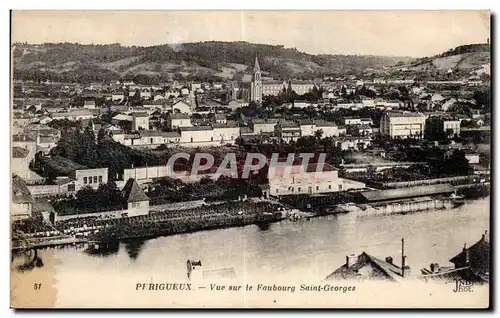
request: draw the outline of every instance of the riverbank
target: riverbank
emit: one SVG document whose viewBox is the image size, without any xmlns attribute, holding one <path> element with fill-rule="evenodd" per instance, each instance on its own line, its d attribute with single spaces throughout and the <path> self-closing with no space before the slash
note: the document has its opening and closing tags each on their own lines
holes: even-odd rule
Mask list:
<svg viewBox="0 0 500 318">
<path fill-rule="evenodd" d="M 87 239 L 83 238 L 72 237 L 64 236 L 55 236 L 53 237 L 39 238 L 35 238 L 19 239 L 13 240 L 11 249 L 14 251 L 18 251 L 26 249 L 40 248 L 44 248 L 56 246 L 71 245 L 83 243 L 87 242 Z"/>
<path fill-rule="evenodd" d="M 290 209 L 278 202 L 269 200 L 250 200 L 246 201 L 234 201 L 182 210 L 178 211 L 153 211 L 147 215 L 106 220 L 91 218 L 85 218 L 68 220 L 57 223 L 56 228 L 63 235 L 24 239 L 22 244 L 16 243 L 13 249 L 39 248 L 61 245 L 68 245 L 87 242 L 96 243 L 119 241 L 130 239 L 147 239 L 165 236 L 234 227 L 241 227 L 254 224 L 262 226 L 288 219 L 294 221 L 313 218 L 333 214 L 351 213 L 360 214 L 350 209 L 341 209 L 345 204 L 335 205 L 335 207 L 327 208 L 323 204 L 321 209 L 314 212 L 306 212 L 295 209 Z M 375 214 L 371 209 L 362 209 L 362 215 L 381 214 L 378 206 Z M 382 214 L 396 213 L 392 207 L 390 212 L 384 210 Z M 408 211 L 404 209 L 400 212 L 408 212 L 412 205 L 408 205 Z M 351 203 L 350 205 L 359 206 Z"/>
<path fill-rule="evenodd" d="M 96 230 L 85 232 L 89 241 L 104 242 L 134 238 L 148 238 L 223 228 L 243 226 L 254 224 L 262 224 L 280 221 L 284 218 L 284 209 L 282 205 L 276 202 L 257 200 L 235 201 L 176 211 L 153 212 L 147 215 L 109 220 L 95 220 L 90 224 L 86 224 L 85 229 L 89 227 Z M 74 221 L 56 225 L 60 230 L 67 231 L 76 229 Z M 84 220 L 76 220 L 80 227 Z"/>
</svg>

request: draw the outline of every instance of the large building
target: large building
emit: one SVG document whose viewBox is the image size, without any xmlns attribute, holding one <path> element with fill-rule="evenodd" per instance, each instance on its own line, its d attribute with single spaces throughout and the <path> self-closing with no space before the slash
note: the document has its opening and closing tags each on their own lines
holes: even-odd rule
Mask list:
<svg viewBox="0 0 500 318">
<path fill-rule="evenodd" d="M 351 189 L 361 189 L 366 187 L 364 183 L 338 177 L 338 169 L 335 168 L 328 164 L 321 165 L 313 164 L 306 165 L 308 166 L 292 165 L 287 167 L 281 166 L 269 168 L 269 191 L 270 195 L 275 196 L 305 194 L 314 194 L 327 193 L 341 191 L 345 191 Z"/>
<path fill-rule="evenodd" d="M 425 125 L 426 117 L 422 114 L 418 113 L 404 112 L 387 112 L 381 117 L 380 128 L 380 134 L 391 139 L 418 138 L 423 138 L 424 134 Z"/>
<path fill-rule="evenodd" d="M 240 97 L 258 103 L 262 102 L 263 96 L 277 96 L 283 93 L 294 91 L 297 95 L 302 95 L 311 91 L 315 86 L 317 87 L 320 85 L 314 81 L 303 81 L 291 79 L 287 81 L 273 80 L 262 80 L 262 76 L 258 59 L 256 56 L 254 68 L 254 72 L 248 93 L 248 86 L 242 87 L 238 90 Z M 237 96 L 235 88 L 230 86 L 229 91 L 229 99 L 232 100 Z"/>
</svg>

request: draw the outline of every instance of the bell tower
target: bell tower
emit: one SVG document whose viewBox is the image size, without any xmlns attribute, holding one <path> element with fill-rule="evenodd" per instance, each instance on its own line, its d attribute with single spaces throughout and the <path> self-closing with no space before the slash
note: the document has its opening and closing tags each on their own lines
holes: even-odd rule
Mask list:
<svg viewBox="0 0 500 318">
<path fill-rule="evenodd" d="M 257 56 L 256 56 L 255 60 L 254 71 L 253 79 L 251 89 L 251 101 L 257 102 L 258 103 L 262 102 L 262 92 L 263 94 L 262 85 L 262 81 L 261 76 L 260 67 Z"/>
</svg>

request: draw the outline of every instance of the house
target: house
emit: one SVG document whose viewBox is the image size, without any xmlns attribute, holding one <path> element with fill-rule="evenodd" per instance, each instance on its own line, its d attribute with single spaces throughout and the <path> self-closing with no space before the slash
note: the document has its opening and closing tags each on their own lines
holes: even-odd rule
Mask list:
<svg viewBox="0 0 500 318">
<path fill-rule="evenodd" d="M 314 136 L 317 130 L 313 120 L 309 119 L 304 119 L 306 120 L 301 120 L 299 121 L 299 125 L 301 132 L 301 136 Z"/>
<path fill-rule="evenodd" d="M 11 166 L 11 172 L 24 179 L 30 175 L 30 171 L 29 167 L 30 161 L 28 156 L 29 152 L 27 149 L 19 147 L 12 147 Z"/>
<path fill-rule="evenodd" d="M 75 110 L 67 112 L 54 113 L 50 113 L 53 120 L 62 120 L 67 119 L 71 121 L 75 121 L 85 119 L 90 119 L 95 117 L 93 113 L 88 109 L 83 109 L 79 110 Z"/>
<path fill-rule="evenodd" d="M 441 110 L 445 112 L 449 111 L 451 107 L 453 107 L 457 101 L 455 98 L 451 98 L 449 99 L 441 105 Z"/>
<path fill-rule="evenodd" d="M 345 125 L 358 125 L 362 124 L 361 118 L 357 117 L 344 117 L 342 120 L 342 124 Z"/>
<path fill-rule="evenodd" d="M 465 243 L 461 252 L 449 260 L 455 265 L 452 267 L 442 267 L 436 263 L 432 263 L 428 269 L 421 269 L 422 274 L 419 278 L 426 281 L 435 280 L 454 282 L 457 280 L 464 280 L 470 283 L 478 284 L 487 283 L 489 282 L 490 253 L 490 244 L 487 232 L 482 235 L 481 239 L 469 248 L 468 249 Z"/>
<path fill-rule="evenodd" d="M 373 125 L 373 120 L 370 118 L 360 118 L 361 124 L 364 125 Z"/>
<path fill-rule="evenodd" d="M 96 107 L 96 105 L 95 100 L 85 100 L 84 103 L 83 108 L 86 109 L 95 109 Z"/>
<path fill-rule="evenodd" d="M 211 144 L 215 145 L 214 138 L 214 128 L 211 126 L 194 126 L 192 127 L 183 127 L 179 128 L 181 135 L 180 142 L 185 146 L 193 146 L 195 147 L 200 146 L 211 145 Z"/>
<path fill-rule="evenodd" d="M 127 121 L 132 122 L 133 117 L 129 115 L 122 114 L 118 114 L 111 118 L 111 123 L 117 125 L 115 124 L 119 124 L 122 121 Z"/>
<path fill-rule="evenodd" d="M 478 153 L 470 152 L 466 151 L 465 154 L 466 159 L 469 161 L 469 164 L 479 164 L 480 160 L 480 155 Z"/>
<path fill-rule="evenodd" d="M 373 107 L 377 106 L 375 104 L 375 100 L 371 99 L 362 99 L 363 108 L 364 107 Z"/>
<path fill-rule="evenodd" d="M 135 179 L 130 178 L 125 185 L 122 190 L 122 195 L 124 199 L 124 209 L 126 209 L 129 217 L 144 215 L 149 214 L 149 199 L 141 188 L 135 180 Z"/>
<path fill-rule="evenodd" d="M 162 100 L 148 100 L 143 103 L 143 107 L 153 109 L 157 108 L 159 109 L 163 109 L 164 107 L 165 102 Z"/>
<path fill-rule="evenodd" d="M 233 111 L 239 108 L 246 107 L 249 105 L 248 101 L 241 99 L 236 99 L 238 100 L 233 100 L 228 103 L 227 108 Z"/>
<path fill-rule="evenodd" d="M 218 123 L 212 124 L 214 141 L 220 142 L 222 144 L 234 144 L 236 140 L 240 135 L 240 128 L 237 122 L 233 121 L 228 121 L 225 123 Z"/>
<path fill-rule="evenodd" d="M 347 133 L 347 127 L 345 126 L 337 126 L 337 131 L 339 136 L 345 136 Z"/>
<path fill-rule="evenodd" d="M 44 136 L 38 135 L 37 138 L 37 152 L 42 152 L 43 154 L 47 154 L 49 153 L 51 149 L 55 148 L 57 146 L 58 138 L 53 136 Z"/>
<path fill-rule="evenodd" d="M 370 136 L 373 134 L 373 130 L 371 126 L 362 124 L 360 125 L 352 125 L 347 127 L 347 132 L 349 135 L 356 136 Z"/>
<path fill-rule="evenodd" d="M 26 219 L 32 216 L 32 211 L 34 200 L 29 190 L 24 181 L 21 177 L 14 175 L 12 178 L 12 193 L 11 212 L 11 216 L 12 220 Z"/>
<path fill-rule="evenodd" d="M 451 137 L 456 134 L 458 137 L 460 134 L 460 128 L 461 120 L 445 116 L 431 116 L 426 120 L 425 127 L 425 135 L 429 137 L 434 137 L 439 135 L 444 134 L 449 137 Z"/>
<path fill-rule="evenodd" d="M 440 94 L 433 94 L 431 97 L 431 101 L 432 103 L 441 102 L 446 99 Z"/>
<path fill-rule="evenodd" d="M 269 187 L 269 194 L 272 196 L 307 194 L 309 195 L 342 191 L 350 189 L 360 189 L 365 187 L 364 183 L 359 182 L 338 177 L 338 169 L 328 164 L 321 165 L 315 164 L 310 164 L 306 167 L 299 165 L 286 165 L 272 166 L 271 163 L 268 171 Z"/>
<path fill-rule="evenodd" d="M 192 127 L 191 118 L 189 114 L 185 113 L 174 113 L 169 115 L 167 118 L 167 127 L 172 130 L 182 127 Z"/>
<path fill-rule="evenodd" d="M 482 235 L 481 239 L 471 246 L 472 247 L 467 248 L 466 244 L 464 244 L 463 250 L 457 255 L 450 259 L 450 262 L 454 264 L 455 268 L 470 267 L 475 273 L 483 275 L 489 275 L 490 257 L 490 244 L 489 239 L 486 233 Z"/>
<path fill-rule="evenodd" d="M 321 137 L 323 138 L 325 137 L 338 136 L 337 126 L 333 123 L 322 120 L 313 120 L 308 119 L 304 120 L 299 120 L 299 124 L 301 132 L 301 136 L 315 136 L 317 131 L 321 131 Z"/>
<path fill-rule="evenodd" d="M 388 137 L 391 139 L 409 138 L 423 138 L 424 134 L 425 124 L 426 118 L 423 114 L 419 113 L 405 112 L 387 112 L 382 115 L 380 126 L 380 135 Z"/>
<path fill-rule="evenodd" d="M 310 104 L 312 103 L 302 100 L 295 100 L 293 103 L 293 107 L 298 108 L 306 108 L 312 105 Z"/>
<path fill-rule="evenodd" d="M 254 137 L 258 135 L 249 127 L 240 127 L 240 136 L 243 137 Z"/>
<path fill-rule="evenodd" d="M 269 119 L 265 118 L 267 119 L 252 119 L 250 123 L 250 127 L 252 128 L 253 132 L 257 134 L 266 133 L 274 133 L 274 131 L 275 127 L 279 120 L 277 119 Z"/>
<path fill-rule="evenodd" d="M 37 142 L 36 138 L 31 135 L 33 134 L 29 134 L 23 133 L 21 134 L 13 135 L 12 140 L 12 147 L 16 147 L 23 148 L 27 150 L 28 150 L 27 160 L 30 161 L 34 159 L 37 149 Z"/>
<path fill-rule="evenodd" d="M 146 113 L 136 113 L 134 112 L 132 116 L 132 129 L 133 131 L 144 130 L 148 130 L 149 128 L 149 115 Z"/>
<path fill-rule="evenodd" d="M 369 137 L 357 136 L 349 136 L 345 137 L 345 136 L 335 140 L 335 144 L 338 149 L 341 150 L 353 150 L 360 151 L 366 149 L 371 143 L 371 138 Z"/>
<path fill-rule="evenodd" d="M 138 133 L 126 136 L 123 144 L 130 146 L 146 146 L 151 148 L 155 148 L 163 144 L 179 144 L 180 140 L 180 134 L 177 132 L 166 132 L 150 130 L 142 130 L 138 132 Z"/>
<path fill-rule="evenodd" d="M 294 141 L 301 137 L 301 131 L 300 127 L 298 123 L 288 121 L 288 122 L 283 121 L 276 124 L 274 132 L 275 136 L 281 139 L 285 142 Z"/>
<path fill-rule="evenodd" d="M 221 113 L 217 113 L 216 115 L 215 113 L 215 122 L 218 124 L 226 124 L 227 120 L 226 116 L 225 115 Z"/>
<path fill-rule="evenodd" d="M 328 137 L 339 136 L 339 131 L 337 126 L 333 122 L 329 122 L 324 120 L 314 120 L 314 123 L 316 127 L 316 129 L 322 131 L 322 136 L 323 138 Z"/>
<path fill-rule="evenodd" d="M 67 192 L 76 192 L 86 186 L 96 189 L 102 184 L 106 184 L 108 181 L 108 168 L 94 168 L 90 169 L 86 167 L 61 156 L 43 156 L 38 158 L 35 164 L 42 172 L 46 176 L 53 180 L 59 177 L 66 177 L 72 180 L 67 185 Z"/>
<path fill-rule="evenodd" d="M 326 281 L 345 280 L 355 280 L 359 281 L 374 280 L 381 280 L 393 282 L 397 282 L 411 275 L 410 267 L 406 265 L 406 257 L 404 254 L 401 259 L 401 265 L 399 266 L 395 264 L 393 257 L 389 256 L 385 257 L 385 259 L 381 259 L 366 253 L 367 252 L 363 252 L 357 256 L 353 254 L 347 255 L 345 263 L 325 278 Z"/>
<path fill-rule="evenodd" d="M 192 107 L 188 104 L 182 100 L 172 105 L 172 112 L 174 113 L 176 112 L 190 114 L 192 113 Z"/>
<path fill-rule="evenodd" d="M 123 92 L 113 92 L 111 96 L 111 100 L 115 102 L 120 102 L 124 100 L 125 96 L 124 96 Z"/>
</svg>

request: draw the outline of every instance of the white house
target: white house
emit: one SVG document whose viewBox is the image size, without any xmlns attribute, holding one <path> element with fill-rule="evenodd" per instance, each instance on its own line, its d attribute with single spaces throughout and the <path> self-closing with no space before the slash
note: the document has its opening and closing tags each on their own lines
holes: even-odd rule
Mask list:
<svg viewBox="0 0 500 318">
<path fill-rule="evenodd" d="M 225 123 L 216 123 L 212 125 L 213 129 L 213 134 L 214 140 L 224 144 L 234 144 L 236 140 L 240 135 L 240 130 L 239 125 L 233 121 L 229 121 Z"/>
<path fill-rule="evenodd" d="M 274 131 L 275 127 L 279 120 L 277 119 L 253 119 L 250 124 L 253 128 L 253 132 L 257 134 L 264 133 L 274 133 Z"/>
<path fill-rule="evenodd" d="M 170 114 L 167 119 L 167 127 L 172 130 L 182 127 L 192 127 L 191 119 L 189 114 L 183 113 L 173 113 L 175 114 Z"/>
<path fill-rule="evenodd" d="M 145 130 L 149 130 L 149 115 L 146 113 L 136 113 L 134 112 L 132 116 L 132 130 L 136 131 L 141 129 Z"/>
<path fill-rule="evenodd" d="M 192 113 L 192 110 L 190 105 L 183 101 L 179 101 L 173 105 L 172 106 L 172 110 L 174 113 L 176 112 L 190 114 Z"/>
<path fill-rule="evenodd" d="M 341 191 L 345 191 L 351 189 L 360 189 L 365 188 L 365 184 L 360 182 L 338 177 L 338 170 L 330 165 L 325 163 L 323 166 L 315 164 L 309 164 L 306 168 L 299 165 L 293 165 L 289 167 L 279 167 L 269 168 L 269 193 L 273 196 L 278 196 L 296 194 L 307 194 L 311 195 Z"/>
</svg>

